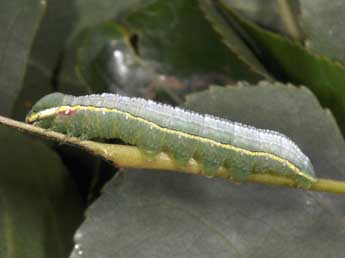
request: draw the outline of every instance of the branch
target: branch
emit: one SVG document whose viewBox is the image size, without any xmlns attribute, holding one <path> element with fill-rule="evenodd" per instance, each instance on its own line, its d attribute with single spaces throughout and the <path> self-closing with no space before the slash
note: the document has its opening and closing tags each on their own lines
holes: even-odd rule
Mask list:
<svg viewBox="0 0 345 258">
<path fill-rule="evenodd" d="M 160 153 L 152 159 L 149 159 L 136 147 L 124 145 L 119 145 L 103 143 L 98 142 L 81 140 L 75 137 L 69 137 L 63 134 L 48 130 L 0 116 L 0 124 L 15 128 L 19 130 L 33 134 L 63 143 L 77 146 L 96 155 L 100 156 L 114 164 L 114 166 L 122 168 L 153 169 L 165 170 L 193 174 L 204 175 L 200 166 L 195 160 L 191 159 L 186 166 L 179 166 L 166 153 Z M 299 188 L 293 179 L 277 175 L 261 174 L 253 174 L 248 177 L 247 181 L 252 182 L 294 188 Z M 342 194 L 345 194 L 345 182 L 327 179 L 319 179 L 314 183 L 312 184 L 309 190 Z M 215 177 L 229 178 L 231 174 L 224 167 L 220 167 L 216 173 Z"/>
</svg>

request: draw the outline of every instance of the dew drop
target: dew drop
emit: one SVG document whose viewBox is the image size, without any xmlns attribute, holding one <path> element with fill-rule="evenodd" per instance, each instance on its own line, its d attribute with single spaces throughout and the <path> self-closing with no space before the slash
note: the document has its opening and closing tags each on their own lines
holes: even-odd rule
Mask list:
<svg viewBox="0 0 345 258">
<path fill-rule="evenodd" d="M 83 255 L 83 251 L 82 250 L 78 250 L 77 253 L 79 256 Z"/>
<path fill-rule="evenodd" d="M 270 159 L 266 156 L 265 159 L 267 161 Z"/>
<path fill-rule="evenodd" d="M 182 137 L 179 133 L 178 138 L 179 139 L 183 138 Z"/>
<path fill-rule="evenodd" d="M 307 206 L 310 206 L 311 205 L 311 201 L 309 200 L 307 200 L 306 203 Z"/>
<path fill-rule="evenodd" d="M 127 121 L 129 119 L 128 115 L 126 115 L 125 118 Z"/>
<path fill-rule="evenodd" d="M 240 155 L 243 156 L 245 154 L 242 152 L 240 152 Z"/>
</svg>

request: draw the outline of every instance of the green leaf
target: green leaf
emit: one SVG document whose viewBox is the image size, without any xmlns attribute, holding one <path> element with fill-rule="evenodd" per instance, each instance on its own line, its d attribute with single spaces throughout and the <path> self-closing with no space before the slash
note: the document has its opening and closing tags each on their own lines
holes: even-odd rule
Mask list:
<svg viewBox="0 0 345 258">
<path fill-rule="evenodd" d="M 289 36 L 293 38 L 299 38 L 301 33 L 298 24 L 297 18 L 299 14 L 299 0 L 264 0 L 266 1 L 258 0 L 245 1 L 239 0 L 224 0 L 224 4 L 230 7 L 238 13 L 258 24 L 275 32 Z"/>
<path fill-rule="evenodd" d="M 74 1 L 62 0 L 49 0 L 47 6 L 47 11 L 41 26 L 38 31 L 37 35 L 33 44 L 27 69 L 28 71 L 25 77 L 24 93 L 22 92 L 16 104 L 15 111 L 15 118 L 23 118 L 25 114 L 25 110 L 29 109 L 31 104 L 44 95 L 58 88 L 63 91 L 67 92 L 83 94 L 92 92 L 87 85 L 80 81 L 75 71 L 75 51 L 69 51 L 77 34 L 88 26 L 97 24 L 105 20 L 109 20 L 113 18 L 120 12 L 125 10 L 131 5 L 141 0 L 132 0 L 124 1 L 114 0 L 90 1 L 78 0 Z"/>
<path fill-rule="evenodd" d="M 221 180 L 177 173 L 137 170 L 124 170 L 105 187 L 103 195 L 87 211 L 86 220 L 75 235 L 76 247 L 70 258 L 77 258 L 80 253 L 86 258 L 93 257 L 199 257 L 244 257 L 261 258 L 282 256 L 307 258 L 312 257 L 321 258 L 325 257 L 338 258 L 343 251 L 343 216 L 345 200 L 340 196 L 249 184 L 237 185 Z M 345 178 L 345 143 L 332 115 L 327 111 L 323 110 L 311 92 L 305 88 L 297 88 L 289 85 L 262 83 L 256 87 L 243 83 L 233 87 L 213 87 L 209 90 L 190 96 L 185 106 L 199 112 L 217 115 L 263 128 L 278 130 L 290 136 L 313 161 L 318 176 L 341 178 Z"/>
<path fill-rule="evenodd" d="M 94 92 L 93 87 L 100 87 L 106 87 L 110 86 L 100 83 L 91 87 L 90 88 L 89 82 L 85 78 L 81 81 L 81 77 L 76 68 L 78 66 L 87 65 L 89 64 L 78 64 L 78 57 L 77 53 L 80 46 L 79 37 L 90 27 L 94 27 L 104 22 L 108 22 L 127 10 L 133 5 L 144 0 L 129 0 L 125 1 L 119 0 L 104 0 L 100 1 L 88 0 L 75 0 L 74 7 L 78 13 L 73 24 L 73 30 L 70 35 L 67 46 L 64 53 L 64 58 L 61 64 L 61 71 L 58 76 L 58 90 L 67 93 L 76 95 L 89 94 Z M 104 67 L 105 71 L 108 68 Z"/>
<path fill-rule="evenodd" d="M 199 7 L 199 2 L 195 0 L 189 1 L 179 0 L 173 4 L 160 0 L 133 5 L 141 1 L 133 1 L 132 4 L 120 5 L 114 16 L 122 15 L 114 20 L 125 24 L 127 31 L 120 37 L 117 32 L 112 34 L 104 31 L 104 27 L 110 27 L 112 22 L 99 23 L 105 17 L 98 17 L 96 13 L 91 15 L 90 21 L 87 22 L 88 17 L 81 16 L 68 50 L 65 54 L 65 59 L 62 65 L 62 72 L 59 78 L 59 90 L 71 94 L 81 94 L 104 91 L 116 92 L 120 91 L 132 95 L 151 96 L 160 94 L 160 89 L 173 102 L 178 103 L 188 89 L 197 90 L 205 88 L 209 83 L 216 82 L 226 83 L 233 79 L 244 79 L 255 81 L 268 76 L 265 70 L 229 27 L 224 33 L 225 24 L 217 25 L 210 25 Z M 135 60 L 130 68 L 130 76 L 133 80 L 122 82 L 115 70 L 113 53 L 121 42 L 127 41 L 130 36 L 138 36 L 137 44 L 140 60 Z M 89 3 L 82 4 L 78 2 L 78 7 L 89 13 L 89 8 L 96 9 Z M 89 27 L 77 35 L 86 24 L 92 25 L 93 18 L 99 25 Z M 133 51 L 132 46 L 127 46 L 128 48 L 120 50 L 125 54 Z M 222 36 L 212 28 L 222 29 Z M 79 69 L 79 79 L 74 70 L 75 66 Z M 172 17 L 177 20 L 174 25 L 169 21 Z M 105 3 L 101 10 L 105 5 L 110 10 L 112 5 Z M 222 38 L 225 34 L 226 44 L 222 43 Z M 209 16 L 220 18 L 213 12 Z M 108 9 L 104 16 L 109 16 Z M 156 16 L 150 16 L 153 11 Z M 112 24 L 114 28 L 120 25 Z M 93 49 L 92 44 L 98 45 Z M 133 60 L 139 58 L 134 55 Z M 114 5 L 118 5 L 117 1 Z"/>
<path fill-rule="evenodd" d="M 0 164 L 1 168 L 0 181 L 0 257 L 23 258 L 33 257 L 38 258 L 59 258 L 66 257 L 71 250 L 73 233 L 82 218 L 82 203 L 76 188 L 58 156 L 44 144 L 27 137 L 16 131 L 0 126 Z"/>
<path fill-rule="evenodd" d="M 180 103 L 183 96 L 188 89 L 208 87 L 210 81 L 213 82 L 212 77 L 206 77 L 199 76 L 193 80 L 186 81 L 173 76 L 167 76 L 160 73 L 157 65 L 151 62 L 147 62 L 139 57 L 137 51 L 133 42 L 135 37 L 129 33 L 125 27 L 116 22 L 110 21 L 89 28 L 85 30 L 79 35 L 75 41 L 77 56 L 77 71 L 81 80 L 87 84 L 90 91 L 98 93 L 107 92 L 118 93 L 133 96 L 143 96 L 147 98 L 153 98 L 165 96 L 167 100 L 175 104 Z"/>
<path fill-rule="evenodd" d="M 219 2 L 229 16 L 237 21 L 243 31 L 243 35 L 247 37 L 248 43 L 252 44 L 253 49 L 257 50 L 257 54 L 261 57 L 261 61 L 265 63 L 270 71 L 274 74 L 280 74 L 284 80 L 290 81 L 296 84 L 303 84 L 310 88 L 318 98 L 323 105 L 331 109 L 344 133 L 345 129 L 345 67 L 324 57 L 309 51 L 299 44 L 293 42 L 282 36 L 263 29 L 253 23 L 238 16 L 230 9 L 224 6 L 221 0 Z"/>
<path fill-rule="evenodd" d="M 0 3 L 1 14 L 0 21 L 0 106 L 1 114 L 9 116 L 12 114 L 14 104 L 23 87 L 23 81 L 26 70 L 30 48 L 45 8 L 45 2 L 37 0 L 32 1 L 20 0 L 14 0 L 12 1 L 4 1 Z"/>
<path fill-rule="evenodd" d="M 113 73 L 116 73 L 116 69 L 110 64 L 113 57 L 112 47 L 116 48 L 120 47 L 130 50 L 129 41 L 125 34 L 125 29 L 113 22 L 108 22 L 86 29 L 80 36 L 77 57 L 77 68 L 82 80 L 84 79 L 93 92 L 100 93 L 109 91 L 108 86 L 111 86 L 116 79 L 113 77 Z"/>
<path fill-rule="evenodd" d="M 224 18 L 211 0 L 199 0 L 200 7 L 204 13 L 206 18 L 210 21 L 216 32 L 218 32 L 222 37 L 225 44 L 233 53 L 237 55 L 237 57 L 253 71 L 265 78 L 269 80 L 270 76 L 265 69 L 252 52 L 245 44 L 239 36 L 235 31 Z"/>
<path fill-rule="evenodd" d="M 233 79 L 245 79 L 251 81 L 255 81 L 263 77 L 251 69 L 234 53 L 221 41 L 221 37 L 214 30 L 205 17 L 198 5 L 198 0 L 192 0 L 188 1 L 182 0 L 170 1 L 158 0 L 146 2 L 124 16 L 121 20 L 128 28 L 131 33 L 138 35 L 139 54 L 146 62 L 150 61 L 158 63 L 161 73 L 169 75 L 174 75 L 178 77 L 189 77 L 194 75 L 216 74 L 225 75 Z"/>
<path fill-rule="evenodd" d="M 261 65 L 230 28 L 224 28 L 227 24 L 210 25 L 199 7 L 199 2 L 195 0 L 189 1 L 179 0 L 173 4 L 159 0 L 133 6 L 131 11 L 127 13 L 123 12 L 118 21 L 122 21 L 125 26 L 112 22 L 106 22 L 88 28 L 75 38 L 74 47 L 78 53 L 76 60 L 78 71 L 90 92 L 124 92 L 128 95 L 152 97 L 164 97 L 170 102 L 179 103 L 188 90 L 199 90 L 204 89 L 211 83 L 218 82 L 225 83 L 230 81 L 235 72 L 235 78 L 244 78 L 255 81 L 260 78 L 269 77 Z M 214 23 L 220 19 L 214 11 L 207 16 L 215 17 Z M 172 17 L 176 20 L 175 24 L 171 24 L 168 17 Z M 69 70 L 75 66 L 72 62 L 69 66 L 63 66 Z M 128 71 L 124 75 L 119 73 L 125 67 Z M 120 59 L 114 56 L 115 51 L 121 55 Z M 225 36 L 226 44 L 221 41 L 221 36 Z M 64 88 L 64 92 L 77 93 Z M 209 9 L 208 6 L 203 6 L 203 10 Z M 213 28 L 221 31 L 220 35 Z M 150 16 L 153 11 L 156 16 Z M 119 62 L 124 64 L 120 66 Z"/>
<path fill-rule="evenodd" d="M 106 22 L 99 25 L 86 29 L 78 38 L 77 49 L 77 68 L 81 80 L 88 84 L 92 92 L 100 93 L 107 92 L 125 92 L 129 95 L 139 96 L 145 87 L 147 88 L 153 78 L 159 76 L 154 74 L 152 65 L 147 64 L 136 55 L 135 50 L 131 45 L 130 40 L 130 35 L 124 27 L 114 22 Z"/>
<path fill-rule="evenodd" d="M 113 19 L 121 14 L 125 13 L 132 7 L 138 4 L 147 0 L 125 0 L 127 1 L 119 0 L 104 0 L 100 1 L 88 0 L 75 0 L 76 9 L 78 10 L 78 21 L 75 26 L 73 36 L 72 34 L 72 39 L 85 29 L 91 26 L 94 26 Z"/>
</svg>

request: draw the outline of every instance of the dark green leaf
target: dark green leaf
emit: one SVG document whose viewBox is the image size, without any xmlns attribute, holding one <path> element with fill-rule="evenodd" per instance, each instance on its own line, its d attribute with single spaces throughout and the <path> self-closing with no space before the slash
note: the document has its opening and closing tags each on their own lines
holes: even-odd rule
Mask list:
<svg viewBox="0 0 345 258">
<path fill-rule="evenodd" d="M 102 196 L 88 211 L 86 220 L 75 236 L 77 244 L 71 258 L 77 258 L 81 252 L 84 258 L 99 257 L 199 257 L 240 257 L 265 258 L 269 257 L 338 258 L 343 251 L 343 239 L 345 235 L 343 228 L 344 198 L 339 196 L 250 184 L 236 185 L 220 179 L 209 179 L 192 175 L 175 174 L 171 172 L 163 172 L 126 170 L 107 185 Z M 256 87 L 249 87 L 246 83 L 230 88 L 214 87 L 210 90 L 190 96 L 185 106 L 199 112 L 213 114 L 259 127 L 278 130 L 290 136 L 313 161 L 318 175 L 322 177 L 345 178 L 345 143 L 331 114 L 322 109 L 310 90 L 284 85 L 263 83 Z"/>
<path fill-rule="evenodd" d="M 225 75 L 233 79 L 243 79 L 255 81 L 263 77 L 249 68 L 246 63 L 244 63 L 221 41 L 221 37 L 214 30 L 202 13 L 197 0 L 192 0 L 188 1 L 182 0 L 170 1 L 158 0 L 143 4 L 124 16 L 122 20 L 132 34 L 136 34 L 138 37 L 139 54 L 144 60 L 158 63 L 161 73 L 169 75 L 181 76 L 186 78 L 197 75 L 216 74 Z"/>
<path fill-rule="evenodd" d="M 47 0 L 47 9 L 34 41 L 27 66 L 27 74 L 26 72 L 22 93 L 21 91 L 16 104 L 14 112 L 17 119 L 23 119 L 33 103 L 43 96 L 55 90 L 58 82 L 56 77 L 59 70 L 67 42 L 73 30 L 73 26 L 78 17 L 74 1 L 66 0 Z"/>
<path fill-rule="evenodd" d="M 82 218 L 81 200 L 76 188 L 58 156 L 44 144 L 29 138 L 16 131 L 0 126 L 0 164 L 1 168 L 0 181 L 0 257 L 21 258 L 27 258 L 31 257 L 38 258 L 59 258 L 66 257 L 71 250 L 73 233 Z"/>
<path fill-rule="evenodd" d="M 10 116 L 12 113 L 14 104 L 20 93 L 23 86 L 23 80 L 33 39 L 37 30 L 45 8 L 45 2 L 38 0 L 31 1 L 21 0 L 15 0 L 11 1 L 4 1 L 0 3 L 1 14 L 0 17 L 0 111 L 2 115 Z"/>
<path fill-rule="evenodd" d="M 75 0 L 75 7 L 78 11 L 78 16 L 73 27 L 74 28 L 69 38 L 67 50 L 64 53 L 64 59 L 62 63 L 61 72 L 58 76 L 58 90 L 67 93 L 78 95 L 80 95 L 94 92 L 92 87 L 107 87 L 110 85 L 102 85 L 99 81 L 99 84 L 90 86 L 88 81 L 85 81 L 84 77 L 82 82 L 80 77 L 77 73 L 76 67 L 81 65 L 77 61 L 77 52 L 80 46 L 79 37 L 84 30 L 115 18 L 121 13 L 126 11 L 130 6 L 144 0 L 129 0 L 125 1 L 119 0 L 104 0 L 100 1 L 88 0 Z"/>
<path fill-rule="evenodd" d="M 119 15 L 128 11 L 132 7 L 139 3 L 147 1 L 148 0 L 125 0 L 127 1 L 119 0 L 104 0 L 100 1 L 88 0 L 75 0 L 75 4 L 79 14 L 78 21 L 74 29 L 73 38 L 77 36 L 80 32 L 87 28 L 91 26 L 91 27 L 101 23 L 106 22 L 113 19 Z"/>
<path fill-rule="evenodd" d="M 87 84 L 91 92 L 101 93 L 102 92 L 111 92 L 134 96 L 144 96 L 147 98 L 163 97 L 161 93 L 165 93 L 167 100 L 173 103 L 181 103 L 179 94 L 184 95 L 182 94 L 189 90 L 188 86 L 197 88 L 209 86 L 209 82 L 213 82 L 212 77 L 201 79 L 201 77 L 196 78 L 187 82 L 173 76 L 166 76 L 159 73 L 157 66 L 151 62 L 146 62 L 138 56 L 135 42 L 136 38 L 130 35 L 126 28 L 115 22 L 104 22 L 102 24 L 88 28 L 81 33 L 75 43 L 77 51 L 77 66 L 78 74 L 83 82 Z"/>
<path fill-rule="evenodd" d="M 152 65 L 146 64 L 136 55 L 134 47 L 132 47 L 129 34 L 125 28 L 117 23 L 111 22 L 106 22 L 90 28 L 86 30 L 80 35 L 77 56 L 77 67 L 79 74 L 92 91 L 97 93 L 108 92 L 125 92 L 129 95 L 141 95 L 144 88 L 148 86 L 151 80 L 158 75 L 154 74 Z"/>
<path fill-rule="evenodd" d="M 107 22 L 91 27 L 82 33 L 80 42 L 74 42 L 78 51 L 77 65 L 81 76 L 91 91 L 126 92 L 124 94 L 163 99 L 173 103 L 180 103 L 187 92 L 205 89 L 211 83 L 229 83 L 232 77 L 253 80 L 270 76 L 232 30 L 209 2 L 201 2 L 202 13 L 197 0 L 187 1 L 178 0 L 172 4 L 161 0 L 156 0 L 133 7 L 131 12 L 120 15 L 125 26 L 111 22 Z M 213 25 L 209 24 L 204 16 L 205 12 Z M 128 70 L 124 73 L 119 73 L 124 69 Z M 94 85 L 102 85 L 101 89 Z M 225 43 L 221 42 L 223 36 Z M 149 13 L 155 13 L 154 17 Z M 172 18 L 175 22 L 171 23 Z M 120 56 L 116 57 L 117 52 Z"/>
<path fill-rule="evenodd" d="M 270 78 L 265 69 L 246 45 L 235 31 L 224 18 L 220 12 L 217 9 L 212 0 L 199 0 L 200 6 L 206 17 L 211 23 L 217 33 L 218 32 L 222 37 L 224 42 L 229 49 L 245 64 L 254 72 L 261 75 L 264 78 Z"/>
</svg>

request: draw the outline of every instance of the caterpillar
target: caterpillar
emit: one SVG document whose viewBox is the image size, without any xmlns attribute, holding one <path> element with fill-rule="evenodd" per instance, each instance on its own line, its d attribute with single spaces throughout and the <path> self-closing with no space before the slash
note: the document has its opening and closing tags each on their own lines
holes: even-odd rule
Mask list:
<svg viewBox="0 0 345 258">
<path fill-rule="evenodd" d="M 119 139 L 128 144 L 137 146 L 145 152 L 154 155 L 160 152 L 166 152 L 180 164 L 186 164 L 192 157 L 200 164 L 204 173 L 209 176 L 213 176 L 219 167 L 223 166 L 231 172 L 231 177 L 235 180 L 241 181 L 253 173 L 276 174 L 292 178 L 303 188 L 307 188 L 316 180 L 314 170 L 310 160 L 293 141 L 283 134 L 269 130 L 261 129 L 209 115 L 203 115 L 141 98 L 132 98 L 115 94 L 90 95 L 77 97 L 60 93 L 52 93 L 39 100 L 25 118 L 27 122 L 38 126 L 85 139 Z"/>
</svg>

